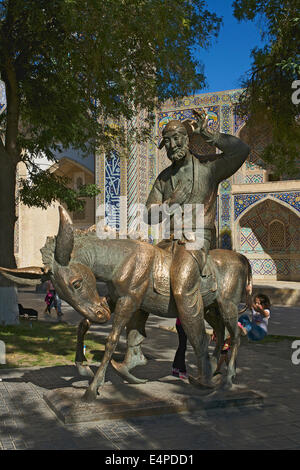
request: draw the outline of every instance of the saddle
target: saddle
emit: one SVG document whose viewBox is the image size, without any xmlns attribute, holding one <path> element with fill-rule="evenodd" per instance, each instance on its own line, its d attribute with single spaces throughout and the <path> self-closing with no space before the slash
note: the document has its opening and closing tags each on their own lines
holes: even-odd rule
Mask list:
<svg viewBox="0 0 300 470">
<path fill-rule="evenodd" d="M 170 296 L 171 289 L 170 284 L 170 267 L 172 262 L 173 250 L 173 241 L 165 241 L 165 240 L 156 245 L 156 252 L 153 273 L 153 283 L 154 291 L 163 296 Z M 201 286 L 200 290 L 203 301 L 205 307 L 211 304 L 216 299 L 217 284 L 213 266 L 213 262 L 210 255 L 208 255 L 206 263 L 202 272 L 201 272 L 199 267 L 199 273 L 201 280 Z M 197 258 L 197 252 L 190 251 L 191 256 L 197 261 L 198 267 L 200 262 Z"/>
</svg>

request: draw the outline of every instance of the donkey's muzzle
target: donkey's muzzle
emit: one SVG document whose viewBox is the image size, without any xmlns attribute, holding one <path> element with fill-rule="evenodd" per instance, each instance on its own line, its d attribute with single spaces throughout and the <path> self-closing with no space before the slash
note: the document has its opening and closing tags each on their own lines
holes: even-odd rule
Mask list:
<svg viewBox="0 0 300 470">
<path fill-rule="evenodd" d="M 101 323 L 105 323 L 109 320 L 111 316 L 111 312 L 109 306 L 105 297 L 101 297 L 103 298 L 100 298 L 100 305 L 98 305 L 98 309 L 95 313 L 98 322 Z"/>
</svg>

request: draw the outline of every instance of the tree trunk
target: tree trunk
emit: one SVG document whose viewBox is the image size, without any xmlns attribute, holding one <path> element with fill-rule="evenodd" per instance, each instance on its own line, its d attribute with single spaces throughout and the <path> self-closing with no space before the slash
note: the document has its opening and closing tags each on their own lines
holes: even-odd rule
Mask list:
<svg viewBox="0 0 300 470">
<path fill-rule="evenodd" d="M 5 144 L 0 140 L 0 265 L 4 267 L 16 267 L 14 252 L 14 234 L 16 218 L 15 209 L 16 167 L 20 158 L 20 154 L 17 143 L 19 120 L 19 88 L 15 66 L 14 57 L 7 55 L 4 59 L 4 68 L 2 71 L 2 77 L 5 83 L 6 91 L 6 121 Z M 17 292 L 15 285 L 0 276 L 0 312 L 0 324 L 15 324 L 19 323 Z"/>
<path fill-rule="evenodd" d="M 16 267 L 14 252 L 14 231 L 16 219 L 15 210 L 16 165 L 16 162 L 9 155 L 0 143 L 0 234 L 0 266 L 5 267 Z M 17 324 L 19 321 L 18 313 L 17 290 L 15 286 L 9 281 L 0 275 L 0 324 Z"/>
</svg>

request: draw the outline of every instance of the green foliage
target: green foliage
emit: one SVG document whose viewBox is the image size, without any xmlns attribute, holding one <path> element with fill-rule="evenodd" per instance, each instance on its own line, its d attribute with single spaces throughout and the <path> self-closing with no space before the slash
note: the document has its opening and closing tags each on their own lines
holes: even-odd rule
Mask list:
<svg viewBox="0 0 300 470">
<path fill-rule="evenodd" d="M 83 185 L 77 191 L 69 187 L 70 181 L 68 178 L 59 176 L 47 170 L 32 174 L 31 179 L 21 179 L 20 197 L 23 203 L 30 207 L 37 206 L 46 209 L 49 205 L 57 200 L 66 204 L 69 211 L 80 211 L 84 209 L 85 204 L 85 200 L 81 199 L 84 197 L 95 197 L 100 191 L 95 184 Z"/>
<path fill-rule="evenodd" d="M 116 147 L 126 148 L 124 128 L 140 107 L 151 113 L 157 103 L 171 97 L 183 96 L 203 87 L 205 82 L 202 66 L 193 56 L 194 48 L 206 48 L 218 33 L 221 20 L 207 9 L 204 1 L 198 0 L 1 0 L 0 5 L 0 68 L 1 78 L 6 84 L 7 112 L 0 117 L 0 123 L 5 140 L 6 151 L 15 159 L 19 158 L 21 148 L 25 151 L 27 162 L 43 152 L 49 159 L 54 160 L 54 152 L 61 147 L 67 148 L 71 146 L 87 154 L 99 148 L 107 152 Z M 31 201 L 37 203 L 40 196 L 43 204 L 53 199 L 36 191 L 38 184 L 48 181 L 49 175 L 35 176 L 31 188 L 37 196 L 32 196 Z M 151 116 L 139 136 L 129 136 L 130 139 L 146 137 L 151 125 Z M 28 199 L 30 186 L 25 184 L 22 194 Z M 55 187 L 52 177 L 47 195 Z M 61 193 L 61 180 L 56 193 Z"/>
<path fill-rule="evenodd" d="M 216 16 L 205 10 L 201 1 L 151 0 L 147 1 L 127 0 L 84 1 L 44 0 L 10 0 L 2 1 L 1 57 L 9 56 L 13 62 L 19 86 L 22 146 L 31 152 L 48 151 L 59 142 L 65 147 L 69 145 L 84 147 L 91 138 L 95 145 L 110 144 L 112 134 L 117 136 L 118 132 L 109 119 L 117 120 L 122 128 L 121 118 L 130 119 L 138 106 L 151 110 L 156 103 L 156 99 L 163 100 L 168 97 L 189 93 L 204 85 L 204 76 L 198 69 L 199 64 L 192 58 L 191 48 L 196 45 L 207 46 L 212 35 L 217 33 L 219 22 Z M 5 80 L 4 60 L 2 66 L 2 76 Z M 9 12 L 13 19 L 9 22 Z"/>
<path fill-rule="evenodd" d="M 270 141 L 262 155 L 262 159 L 273 167 L 273 171 L 276 176 L 285 175 L 299 177 L 299 146 L 300 141 L 299 110 L 299 105 L 292 102 L 292 83 L 300 77 L 300 56 L 299 52 L 300 32 L 299 6 L 296 1 L 282 0 L 266 0 L 262 1 L 244 0 L 236 0 L 233 4 L 235 17 L 241 20 L 252 20 L 260 15 L 264 29 L 261 34 L 267 41 L 267 45 L 261 49 L 255 48 L 252 52 L 253 63 L 251 69 L 243 84 L 245 91 L 241 97 L 239 105 L 239 112 L 241 116 L 248 120 L 248 126 L 254 137 L 260 126 L 268 125 L 270 132 Z"/>
</svg>

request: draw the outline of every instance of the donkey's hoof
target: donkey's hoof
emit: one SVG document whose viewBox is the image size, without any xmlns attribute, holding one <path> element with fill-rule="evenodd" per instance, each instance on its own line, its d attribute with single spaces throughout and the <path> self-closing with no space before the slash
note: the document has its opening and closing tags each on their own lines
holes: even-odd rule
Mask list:
<svg viewBox="0 0 300 470">
<path fill-rule="evenodd" d="M 91 402 L 96 401 L 97 397 L 97 392 L 92 390 L 89 387 L 84 394 L 82 399 L 86 402 Z"/>
<path fill-rule="evenodd" d="M 189 374 L 188 379 L 190 383 L 191 384 L 201 388 L 211 389 L 215 388 L 215 386 L 212 382 L 208 380 L 206 381 L 203 379 L 194 377 L 190 375 Z"/>
<path fill-rule="evenodd" d="M 117 373 L 119 375 L 129 383 L 132 384 L 142 384 L 147 382 L 147 379 L 140 379 L 131 374 L 128 369 L 124 363 L 119 363 L 113 360 L 111 360 L 111 364 Z"/>
<path fill-rule="evenodd" d="M 233 387 L 233 385 L 231 381 L 225 381 L 222 385 L 222 390 L 227 391 L 231 390 Z"/>
<path fill-rule="evenodd" d="M 79 375 L 83 377 L 94 377 L 94 373 L 92 371 L 89 366 L 84 365 L 81 363 L 76 363 L 76 365 Z"/>
</svg>

